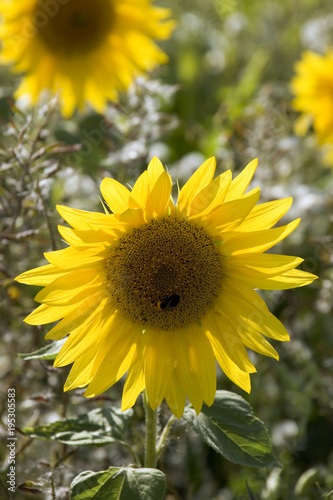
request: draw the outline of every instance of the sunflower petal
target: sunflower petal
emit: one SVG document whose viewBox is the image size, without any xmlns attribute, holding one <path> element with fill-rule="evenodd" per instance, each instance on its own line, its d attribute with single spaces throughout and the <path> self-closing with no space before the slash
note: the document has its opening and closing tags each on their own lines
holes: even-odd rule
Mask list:
<svg viewBox="0 0 333 500">
<path fill-rule="evenodd" d="M 52 265 L 45 265 L 38 268 L 33 269 L 25 272 L 16 277 L 15 280 L 21 283 L 32 285 L 44 286 L 50 283 L 65 273 L 64 270 L 56 268 Z"/>
<path fill-rule="evenodd" d="M 44 304 L 42 304 L 38 307 L 23 320 L 30 325 L 38 325 L 52 323 L 59 320 L 59 319 L 63 318 L 73 310 L 77 305 L 67 305 L 57 307 Z"/>
<path fill-rule="evenodd" d="M 178 210 L 187 214 L 188 210 L 198 191 L 203 189 L 212 181 L 216 167 L 216 161 L 214 157 L 205 161 L 194 173 L 186 183 L 181 190 L 179 194 L 178 205 Z"/>
<path fill-rule="evenodd" d="M 248 164 L 236 178 L 232 181 L 229 189 L 226 196 L 225 200 L 228 201 L 239 197 L 244 194 L 248 186 L 251 181 L 258 164 L 258 159 L 254 159 Z"/>
<path fill-rule="evenodd" d="M 93 249 L 96 247 L 102 247 L 106 245 L 109 245 L 115 241 L 121 234 L 120 230 L 115 229 L 111 231 L 106 232 L 102 230 L 92 231 L 80 231 L 76 230 L 63 226 L 58 225 L 58 230 L 61 235 L 68 244 L 78 249 L 82 250 L 81 246 L 82 247 L 87 247 Z"/>
<path fill-rule="evenodd" d="M 182 388 L 181 384 L 178 379 L 176 370 L 174 370 L 171 378 L 169 386 L 166 392 L 166 400 L 173 414 L 179 419 L 181 418 L 184 412 L 186 401 L 186 395 Z"/>
<path fill-rule="evenodd" d="M 144 207 L 146 202 L 147 197 L 150 191 L 149 190 L 149 177 L 147 171 L 144 171 L 139 177 L 136 181 L 131 192 L 131 197 L 142 207 Z"/>
<path fill-rule="evenodd" d="M 151 190 L 159 178 L 164 172 L 165 174 L 165 170 L 161 161 L 155 156 L 154 156 L 148 165 L 147 170 L 149 181 L 150 188 Z"/>
<path fill-rule="evenodd" d="M 123 391 L 121 407 L 121 410 L 124 411 L 132 407 L 135 403 L 139 395 L 145 388 L 145 379 L 143 365 L 143 357 L 141 352 L 137 351 L 135 359 L 132 364 L 127 375 Z"/>
<path fill-rule="evenodd" d="M 128 203 L 131 192 L 122 184 L 117 181 L 117 180 L 106 177 L 102 181 L 100 188 L 103 197 L 106 202 L 113 213 L 121 213 L 125 211 L 128 207 Z"/>
<path fill-rule="evenodd" d="M 244 280 L 246 281 L 255 279 L 270 278 L 279 275 L 296 267 L 303 262 L 303 259 L 296 257 L 274 254 L 269 254 L 246 253 L 233 255 L 225 259 L 225 275 L 230 278 L 234 278 Z M 254 288 L 261 288 L 259 285 L 258 286 L 254 286 Z"/>
<path fill-rule="evenodd" d="M 62 274 L 64 274 L 70 270 L 76 269 L 91 268 L 100 265 L 101 261 L 107 256 L 107 249 L 103 247 L 95 248 L 90 248 L 83 251 L 80 251 L 72 247 L 68 247 L 64 249 L 45 253 L 44 254 L 45 257 L 51 265 L 62 270 Z"/>
<path fill-rule="evenodd" d="M 163 172 L 160 176 L 156 181 L 151 190 L 147 198 L 146 205 L 146 209 L 149 214 L 154 215 L 158 215 L 163 216 L 167 215 L 167 209 L 171 195 L 172 183 L 169 173 Z"/>
<path fill-rule="evenodd" d="M 224 241 L 222 249 L 225 255 L 249 253 L 254 252 L 263 252 L 269 249 L 289 235 L 298 225 L 301 219 L 297 219 L 292 222 L 282 227 L 257 231 L 253 231 L 249 234 L 244 232 L 234 231 L 230 238 Z M 220 236 L 225 238 L 225 233 Z"/>
<path fill-rule="evenodd" d="M 287 271 L 280 275 L 274 276 L 267 278 L 263 278 L 252 280 L 247 278 L 247 282 L 255 288 L 259 288 L 263 290 L 281 290 L 288 289 L 305 286 L 311 283 L 318 278 L 317 276 L 307 272 L 295 269 L 290 269 L 292 270 Z"/>
<path fill-rule="evenodd" d="M 90 222 L 97 218 L 100 218 L 101 214 L 77 209 L 70 208 L 65 206 L 57 205 L 57 210 L 63 219 L 75 229 L 82 230 L 89 230 L 90 228 L 87 222 Z"/>
<path fill-rule="evenodd" d="M 145 362 L 145 383 L 149 404 L 154 411 L 160 404 L 164 398 L 169 385 L 174 365 L 173 340 L 173 332 L 166 332 L 157 330 L 147 329 L 144 335 L 149 335 L 150 337 L 147 343 Z"/>
<path fill-rule="evenodd" d="M 104 293 L 100 293 L 87 297 L 86 299 L 75 306 L 59 323 L 51 329 L 45 337 L 47 339 L 58 340 L 69 334 L 77 329 L 83 328 L 85 322 L 90 316 L 92 317 L 97 314 L 98 307 L 101 303 L 106 305 L 108 296 Z M 109 309 L 110 305 L 108 305 Z"/>
<path fill-rule="evenodd" d="M 196 412 L 199 413 L 201 409 L 203 400 L 209 405 L 213 403 L 215 395 L 216 385 L 216 377 L 213 351 L 204 333 L 199 326 L 192 325 L 186 330 L 181 330 L 177 331 L 174 337 L 174 347 L 176 359 L 176 367 L 177 375 L 182 385 L 183 390 L 191 402 Z"/>
<path fill-rule="evenodd" d="M 237 330 L 224 312 L 210 311 L 205 318 L 205 325 L 213 336 L 221 343 L 226 354 L 239 368 L 241 370 L 248 373 L 253 373 L 257 371 L 249 358 L 246 350 Z"/>
<path fill-rule="evenodd" d="M 48 285 L 36 295 L 35 300 L 49 305 L 64 306 L 77 303 L 91 295 L 92 295 L 103 285 L 103 277 L 97 273 L 95 269 L 86 269 L 83 273 L 82 270 L 70 272 L 65 275 L 58 278 Z"/>
<path fill-rule="evenodd" d="M 95 360 L 96 372 L 89 385 L 85 393 L 85 397 L 93 397 L 103 392 L 121 378 L 130 367 L 137 348 L 137 345 L 140 340 L 141 334 L 139 329 L 119 314 L 112 324 L 112 330 L 114 337 L 110 336 L 105 339 L 105 345 L 102 345 Z"/>
<path fill-rule="evenodd" d="M 221 368 L 227 377 L 233 382 L 247 392 L 250 393 L 251 389 L 250 377 L 248 373 L 243 371 L 233 362 L 225 351 L 223 343 L 221 343 L 217 337 L 211 334 L 209 325 L 208 328 L 203 320 L 203 327 L 208 338 L 211 344 L 216 358 Z"/>
<path fill-rule="evenodd" d="M 228 170 L 214 179 L 196 195 L 189 206 L 188 215 L 190 218 L 199 215 L 201 216 L 209 211 L 213 210 L 217 206 L 223 203 L 225 197 L 231 182 L 232 176 L 231 172 L 232 171 Z"/>
<path fill-rule="evenodd" d="M 227 311 L 232 321 L 241 328 L 248 325 L 255 330 L 271 338 L 281 341 L 286 341 L 290 340 L 289 335 L 282 323 L 269 311 L 267 306 L 258 293 L 253 290 L 239 281 L 235 280 L 229 281 L 225 283 L 225 293 L 218 301 L 216 307 L 223 312 Z"/>
<path fill-rule="evenodd" d="M 269 229 L 273 226 L 284 216 L 291 206 L 293 199 L 291 198 L 282 199 L 256 205 L 251 212 L 237 229 L 239 231 L 248 231 L 246 232 L 255 231 Z"/>
<path fill-rule="evenodd" d="M 234 200 L 228 201 L 222 204 L 215 210 L 209 214 L 206 225 L 212 227 L 216 233 L 221 233 L 223 239 L 223 235 L 222 231 L 230 231 L 238 227 L 253 208 L 259 199 L 260 195 L 260 189 L 256 188 L 241 198 Z"/>
</svg>

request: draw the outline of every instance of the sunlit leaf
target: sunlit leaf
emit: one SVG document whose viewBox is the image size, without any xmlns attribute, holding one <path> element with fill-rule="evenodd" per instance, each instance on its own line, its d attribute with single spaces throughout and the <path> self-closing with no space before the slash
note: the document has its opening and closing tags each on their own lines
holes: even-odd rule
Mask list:
<svg viewBox="0 0 333 500">
<path fill-rule="evenodd" d="M 17 354 L 24 360 L 40 359 L 45 360 L 51 360 L 55 359 L 64 343 L 66 339 L 67 338 L 57 341 L 53 342 L 31 353 L 21 354 Z"/>
<path fill-rule="evenodd" d="M 165 476 L 160 470 L 144 468 L 138 469 L 113 467 L 105 471 L 95 472 L 87 471 L 80 474 L 73 481 L 70 488 L 70 500 L 163 500 L 166 486 L 166 480 Z"/>
<path fill-rule="evenodd" d="M 198 417 L 192 408 L 186 408 L 183 417 L 191 426 L 201 439 L 224 457 L 232 462 L 245 466 L 260 467 L 279 467 L 279 463 L 276 460 L 273 454 L 270 438 L 267 430 L 262 422 L 253 414 L 251 406 L 242 398 L 236 394 L 226 391 L 217 391 L 214 403 L 211 407 L 204 406 Z"/>
</svg>

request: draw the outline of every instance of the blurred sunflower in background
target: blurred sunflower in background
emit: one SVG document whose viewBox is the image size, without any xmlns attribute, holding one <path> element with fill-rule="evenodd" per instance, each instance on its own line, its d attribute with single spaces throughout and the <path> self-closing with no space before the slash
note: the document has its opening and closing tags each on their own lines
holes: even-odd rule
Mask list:
<svg viewBox="0 0 333 500">
<path fill-rule="evenodd" d="M 85 396 L 95 396 L 106 390 L 128 372 L 123 392 L 122 410 L 133 406 L 140 392 L 146 389 L 149 403 L 155 410 L 165 397 L 173 413 L 181 418 L 187 396 L 198 414 L 203 404 L 212 405 L 216 389 L 215 357 L 226 375 L 245 391 L 250 392 L 250 373 L 257 371 L 249 358 L 246 347 L 264 355 L 278 359 L 278 354 L 265 337 L 284 341 L 289 339 L 288 332 L 253 289 L 284 289 L 303 286 L 312 282 L 316 276 L 296 269 L 302 258 L 263 253 L 292 232 L 298 225 L 299 219 L 280 227 L 272 228 L 292 205 L 291 197 L 257 205 L 261 191 L 257 187 L 244 195 L 258 163 L 254 159 L 233 181 L 230 169 L 214 179 L 215 158 L 207 160 L 192 176 L 180 191 L 176 206 L 171 198 L 172 180 L 157 157 L 153 159 L 130 190 L 114 179 L 106 178 L 102 181 L 101 192 L 111 213 L 93 213 L 58 205 L 58 212 L 72 228 L 59 226 L 60 233 L 70 246 L 62 250 L 44 254 L 49 264 L 21 274 L 16 281 L 28 284 L 45 286 L 35 298 L 41 305 L 24 320 L 33 325 L 62 320 L 47 333 L 47 338 L 57 340 L 69 335 L 55 361 L 55 367 L 74 363 L 65 385 L 65 390 L 88 385 Z"/>
<path fill-rule="evenodd" d="M 295 71 L 296 73 L 291 82 L 291 88 L 294 95 L 293 108 L 301 113 L 295 125 L 295 130 L 298 135 L 304 135 L 312 124 L 318 140 L 319 144 L 333 143 L 333 49 L 329 49 L 325 55 L 322 55 L 309 51 L 304 52 L 300 61 L 295 64 Z"/>
<path fill-rule="evenodd" d="M 118 91 L 126 90 L 135 77 L 167 61 L 167 57 L 153 41 L 167 39 L 174 27 L 174 22 L 168 19 L 170 15 L 170 10 L 152 6 L 150 0 L 0 0 L 0 39 L 2 46 L 0 61 L 4 64 L 12 64 L 13 71 L 24 75 L 20 85 L 15 94 L 16 98 L 27 94 L 34 105 L 43 90 L 47 89 L 60 94 L 62 111 L 65 116 L 71 116 L 76 106 L 82 110 L 86 102 L 98 112 L 104 112 L 107 100 L 116 100 Z"/>
</svg>

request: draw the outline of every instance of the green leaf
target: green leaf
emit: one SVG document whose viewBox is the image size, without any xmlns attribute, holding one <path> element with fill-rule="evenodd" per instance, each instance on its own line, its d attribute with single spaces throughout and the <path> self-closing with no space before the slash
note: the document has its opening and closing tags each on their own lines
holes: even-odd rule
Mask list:
<svg viewBox="0 0 333 500">
<path fill-rule="evenodd" d="M 86 414 L 80 415 L 76 418 L 67 419 L 62 421 L 57 421 L 47 425 L 38 426 L 34 428 L 26 428 L 22 430 L 31 437 L 36 437 L 45 440 L 55 440 L 67 444 L 78 446 L 87 446 L 92 445 L 103 446 L 114 442 L 125 443 L 125 430 L 129 422 L 133 415 L 133 410 L 128 410 L 123 412 L 119 409 L 115 409 L 109 407 L 101 409 L 95 409 Z"/>
<path fill-rule="evenodd" d="M 236 394 L 226 391 L 217 391 L 214 403 L 210 408 L 204 405 L 201 413 L 197 416 L 194 410 L 186 407 L 183 417 L 191 426 L 201 439 L 224 457 L 230 461 L 241 465 L 255 467 L 280 467 L 273 454 L 270 438 L 267 430 L 262 422 L 256 417 L 253 414 L 251 406 L 242 398 Z"/>
<path fill-rule="evenodd" d="M 24 360 L 41 359 L 46 360 L 50 360 L 55 359 L 57 355 L 62 347 L 66 339 L 66 338 L 61 340 L 53 342 L 52 343 L 45 346 L 38 350 L 31 353 L 22 354 L 18 354 L 18 356 L 22 358 Z"/>
<path fill-rule="evenodd" d="M 87 471 L 80 474 L 73 481 L 70 488 L 70 500 L 159 500 L 163 500 L 166 487 L 166 480 L 165 476 L 160 470 L 144 468 L 138 469 L 113 467 L 105 471 L 95 472 Z"/>
</svg>

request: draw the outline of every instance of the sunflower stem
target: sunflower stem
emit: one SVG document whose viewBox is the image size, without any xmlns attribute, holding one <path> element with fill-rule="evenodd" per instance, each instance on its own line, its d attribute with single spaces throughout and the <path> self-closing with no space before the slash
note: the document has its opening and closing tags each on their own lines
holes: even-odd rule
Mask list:
<svg viewBox="0 0 333 500">
<path fill-rule="evenodd" d="M 153 411 L 149 403 L 146 391 L 144 391 L 143 396 L 144 405 L 145 409 L 146 429 L 145 447 L 145 451 L 144 466 L 148 468 L 155 468 L 157 460 L 157 450 L 156 446 L 157 438 L 158 411 L 158 410 Z"/>
</svg>

